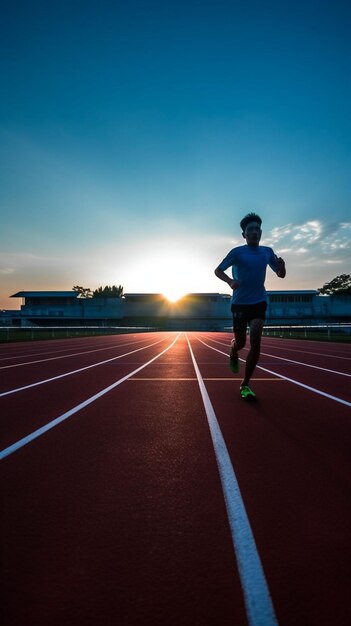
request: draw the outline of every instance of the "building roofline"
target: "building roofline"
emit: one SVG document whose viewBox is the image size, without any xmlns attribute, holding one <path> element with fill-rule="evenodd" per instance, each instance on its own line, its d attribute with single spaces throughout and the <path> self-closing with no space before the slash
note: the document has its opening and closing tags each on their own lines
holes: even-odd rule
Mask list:
<svg viewBox="0 0 351 626">
<path fill-rule="evenodd" d="M 159 297 L 163 298 L 167 300 L 167 296 L 161 293 L 147 292 L 143 292 L 137 293 L 139 292 L 131 293 L 125 293 L 124 295 L 125 297 L 144 296 L 150 296 Z M 191 292 L 185 294 L 178 299 L 181 299 L 182 297 L 193 296 L 226 296 L 229 294 L 225 294 L 217 292 Z"/>
<path fill-rule="evenodd" d="M 21 291 L 9 296 L 12 298 L 25 298 L 29 297 L 56 298 L 60 297 L 71 298 L 77 298 L 79 294 L 75 291 Z M 289 295 L 287 294 L 296 295 L 317 295 L 320 291 L 310 289 L 312 290 L 267 290 L 267 295 Z M 167 297 L 163 293 L 145 292 L 143 293 L 125 293 L 123 298 L 143 297 L 148 298 L 158 298 L 167 300 Z M 230 295 L 217 292 L 193 292 L 184 294 L 180 299 L 187 297 L 225 297 L 230 297 Z"/>
<path fill-rule="evenodd" d="M 319 290 L 267 290 L 267 294 L 270 295 L 277 295 L 279 294 L 286 295 L 290 294 L 295 295 L 311 294 L 311 295 L 320 293 L 317 291 Z"/>
<path fill-rule="evenodd" d="M 74 291 L 20 291 L 15 294 L 11 295 L 12 298 L 19 297 L 23 298 L 28 297 L 67 297 L 76 298 L 78 295 L 78 293 Z"/>
</svg>

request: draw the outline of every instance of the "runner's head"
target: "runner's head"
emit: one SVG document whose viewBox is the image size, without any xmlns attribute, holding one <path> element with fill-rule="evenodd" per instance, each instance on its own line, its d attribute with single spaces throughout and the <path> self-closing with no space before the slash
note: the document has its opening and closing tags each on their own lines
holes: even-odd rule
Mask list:
<svg viewBox="0 0 351 626">
<path fill-rule="evenodd" d="M 253 213 L 249 213 L 241 220 L 240 225 L 242 232 L 242 236 L 245 238 L 248 245 L 257 246 L 261 238 L 262 231 L 261 228 L 262 220 L 259 215 Z"/>
</svg>

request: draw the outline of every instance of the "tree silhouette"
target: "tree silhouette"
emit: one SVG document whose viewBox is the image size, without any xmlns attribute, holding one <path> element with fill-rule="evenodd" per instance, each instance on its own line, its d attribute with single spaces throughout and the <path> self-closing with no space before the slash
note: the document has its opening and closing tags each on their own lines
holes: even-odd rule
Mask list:
<svg viewBox="0 0 351 626">
<path fill-rule="evenodd" d="M 320 294 L 333 295 L 351 295 L 351 275 L 343 274 L 336 277 L 329 282 L 324 284 L 323 287 L 318 289 Z"/>
<path fill-rule="evenodd" d="M 92 297 L 93 293 L 90 288 L 85 288 L 81 286 L 77 285 L 72 287 L 72 290 L 78 293 L 78 297 L 83 298 L 88 298 Z"/>
<path fill-rule="evenodd" d="M 108 286 L 107 285 L 103 288 L 102 286 L 93 291 L 92 296 L 94 298 L 121 298 L 123 295 L 123 288 L 121 285 L 117 286 L 116 285 Z"/>
</svg>

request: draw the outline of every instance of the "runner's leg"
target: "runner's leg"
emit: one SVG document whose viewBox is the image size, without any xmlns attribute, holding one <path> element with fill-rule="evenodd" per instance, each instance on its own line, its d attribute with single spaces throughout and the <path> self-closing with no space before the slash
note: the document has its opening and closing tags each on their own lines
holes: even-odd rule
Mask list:
<svg viewBox="0 0 351 626">
<path fill-rule="evenodd" d="M 235 336 L 231 343 L 230 356 L 229 362 L 230 368 L 233 373 L 238 373 L 240 369 L 240 365 L 239 361 L 238 352 L 245 344 L 246 340 L 246 331 L 234 332 Z"/>
<path fill-rule="evenodd" d="M 240 386 L 247 386 L 254 371 L 260 355 L 260 351 L 261 339 L 264 322 L 262 319 L 253 319 L 250 323 L 250 349 L 246 361 L 245 376 Z"/>
<path fill-rule="evenodd" d="M 233 316 L 233 327 L 234 337 L 231 342 L 230 357 L 230 369 L 236 374 L 239 370 L 238 351 L 242 349 L 245 345 L 246 341 L 246 334 L 247 322 L 245 313 L 242 309 L 242 307 L 237 307 L 234 303 L 231 308 Z"/>
<path fill-rule="evenodd" d="M 242 349 L 245 345 L 246 341 L 246 330 L 244 331 L 238 331 L 234 332 L 234 337 L 231 342 L 231 345 L 234 355 L 237 356 L 238 351 Z"/>
</svg>

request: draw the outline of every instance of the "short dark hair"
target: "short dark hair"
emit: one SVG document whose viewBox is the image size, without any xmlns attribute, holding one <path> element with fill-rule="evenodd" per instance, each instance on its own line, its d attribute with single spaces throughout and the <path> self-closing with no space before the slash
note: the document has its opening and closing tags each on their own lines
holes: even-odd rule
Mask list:
<svg viewBox="0 0 351 626">
<path fill-rule="evenodd" d="M 255 221 L 256 222 L 261 226 L 262 222 L 262 220 L 259 215 L 256 214 L 252 212 L 250 213 L 249 213 L 241 220 L 240 225 L 241 228 L 244 233 L 246 227 L 248 223 Z"/>
</svg>

